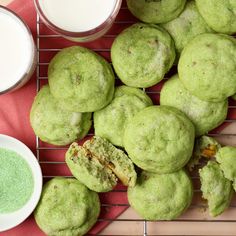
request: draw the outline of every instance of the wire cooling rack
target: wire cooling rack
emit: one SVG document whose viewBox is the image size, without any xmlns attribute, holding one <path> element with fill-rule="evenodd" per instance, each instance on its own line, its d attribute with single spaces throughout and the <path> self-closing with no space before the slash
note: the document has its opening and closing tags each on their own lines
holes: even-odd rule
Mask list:
<svg viewBox="0 0 236 236">
<path fill-rule="evenodd" d="M 110 193 L 101 194 L 102 207 L 105 212 L 99 219 L 99 222 L 107 222 L 107 227 L 98 235 L 141 235 L 145 236 L 150 235 L 236 235 L 236 199 L 234 196 L 230 208 L 222 215 L 216 218 L 209 217 L 206 207 L 206 203 L 201 198 L 199 177 L 196 171 L 191 174 L 194 186 L 194 197 L 192 205 L 186 213 L 178 219 L 173 221 L 157 222 L 148 222 L 140 218 L 128 205 L 126 195 L 126 189 L 119 185 L 115 190 Z M 59 51 L 65 47 L 71 46 L 77 44 L 68 41 L 50 31 L 42 22 L 38 15 L 37 18 L 37 92 L 47 81 L 47 69 L 50 59 Z M 46 180 L 56 176 L 71 176 L 64 162 L 64 154 L 68 147 L 57 147 L 48 145 L 42 142 L 36 136 L 36 146 L 37 158 L 42 168 L 44 179 Z M 123 4 L 122 8 L 114 25 L 107 35 L 96 42 L 83 44 L 81 45 L 92 49 L 110 61 L 110 47 L 117 34 L 136 21 L 128 12 L 127 6 Z M 236 145 L 236 103 L 230 100 L 228 118 L 220 128 L 212 131 L 209 135 L 217 138 L 222 143 L 227 144 Z M 159 103 L 159 95 L 162 84 L 161 83 L 145 91 L 152 99 L 155 105 Z M 111 209 L 115 210 L 119 213 L 123 212 L 120 216 L 116 217 L 111 213 Z M 172 74 L 177 72 L 174 68 L 167 77 Z M 92 132 L 87 136 L 93 136 Z M 92 233 L 89 235 L 96 235 Z"/>
</svg>

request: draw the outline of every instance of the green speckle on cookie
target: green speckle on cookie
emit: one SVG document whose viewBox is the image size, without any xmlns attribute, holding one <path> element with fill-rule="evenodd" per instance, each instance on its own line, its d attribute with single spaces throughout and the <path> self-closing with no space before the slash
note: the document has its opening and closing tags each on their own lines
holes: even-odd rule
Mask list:
<svg viewBox="0 0 236 236">
<path fill-rule="evenodd" d="M 201 190 L 203 193 L 203 198 L 207 200 L 208 201 L 209 211 L 211 216 L 215 217 L 219 215 L 224 212 L 224 211 L 229 205 L 232 197 L 233 191 L 231 181 L 225 178 L 223 173 L 221 169 L 220 168 L 219 164 L 213 161 L 209 161 L 208 164 L 201 169 L 199 171 L 201 183 Z"/>
</svg>

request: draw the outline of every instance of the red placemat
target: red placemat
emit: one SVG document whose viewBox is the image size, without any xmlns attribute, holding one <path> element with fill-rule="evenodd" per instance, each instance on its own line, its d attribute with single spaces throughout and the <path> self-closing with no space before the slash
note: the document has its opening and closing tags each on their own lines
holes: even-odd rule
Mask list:
<svg viewBox="0 0 236 236">
<path fill-rule="evenodd" d="M 32 151 L 36 152 L 35 137 L 29 123 L 29 114 L 33 99 L 36 93 L 36 76 L 34 75 L 30 82 L 21 89 L 10 94 L 0 96 L 0 133 L 12 136 L 20 140 L 30 147 Z M 103 205 L 100 220 L 90 232 L 91 235 L 96 235 L 108 224 L 126 209 L 127 199 L 124 186 L 118 185 L 114 192 L 100 194 L 101 201 Z M 117 21 L 108 33 L 107 36 L 93 42 L 83 44 L 83 46 L 93 49 L 110 61 L 110 55 L 109 50 L 114 38 L 114 36 L 130 25 L 132 22 L 136 21 L 125 7 L 125 3 L 123 3 L 123 7 L 118 16 Z M 50 162 L 60 161 L 64 161 L 64 151 L 53 150 L 55 151 L 40 151 L 40 160 L 44 176 L 67 175 L 71 175 L 65 164 L 50 164 Z M 8 6 L 21 16 L 29 26 L 35 38 L 36 36 L 36 13 L 32 0 L 16 0 Z M 27 220 L 17 227 L 9 231 L 0 234 L 2 236 L 40 236 L 44 234 L 37 226 L 32 216 L 27 219 Z M 76 44 L 61 38 L 41 38 L 40 43 L 40 48 L 50 48 L 59 49 Z M 160 91 L 163 82 L 159 83 L 159 84 L 148 89 L 149 94 L 155 104 L 159 104 L 159 93 L 151 93 L 153 92 Z M 56 52 L 46 52 L 40 54 L 40 63 L 48 63 Z M 40 32 L 46 35 L 52 33 L 47 27 L 40 23 Z M 47 65 L 40 67 L 40 76 L 47 76 Z M 228 118 L 231 119 L 235 119 L 236 114 L 233 108 L 230 108 Z M 213 131 L 213 133 L 219 132 L 227 123 Z M 48 147 L 48 144 L 40 143 L 41 147 Z M 175 68 L 168 74 L 170 75 L 176 72 Z M 236 102 L 230 101 L 231 105 L 232 104 Z M 46 79 L 42 84 L 47 82 Z"/>
</svg>

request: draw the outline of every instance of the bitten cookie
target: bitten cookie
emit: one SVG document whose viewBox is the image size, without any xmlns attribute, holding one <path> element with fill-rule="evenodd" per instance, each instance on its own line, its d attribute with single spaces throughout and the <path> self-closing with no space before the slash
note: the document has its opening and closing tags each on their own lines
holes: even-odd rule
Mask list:
<svg viewBox="0 0 236 236">
<path fill-rule="evenodd" d="M 189 118 L 195 126 L 196 136 L 199 136 L 204 134 L 220 125 L 226 118 L 228 110 L 228 101 L 226 100 L 217 103 L 209 102 L 201 100 L 187 91 L 179 79 L 177 74 L 165 83 L 161 91 L 160 100 L 160 104 L 175 107 L 185 113 Z"/>
<path fill-rule="evenodd" d="M 125 86 L 121 86 L 116 88 L 114 98 L 112 102 L 107 106 L 103 109 L 94 113 L 94 120 L 95 134 L 106 139 L 115 145 L 123 147 L 123 142 L 124 130 L 128 121 L 133 117 L 136 113 L 144 108 L 152 105 L 152 101 L 142 90 Z"/>
<path fill-rule="evenodd" d="M 86 234 L 92 227 L 96 222 L 100 212 L 100 203 L 99 199 L 98 194 L 88 189 L 76 179 L 58 177 L 51 180 L 44 185 L 40 201 L 34 213 L 35 218 L 36 222 L 41 229 L 48 235 L 67 236 L 81 236 Z"/>
<path fill-rule="evenodd" d="M 91 118 L 91 113 L 86 113 L 72 112 L 65 109 L 63 105 L 58 104 L 57 100 L 53 97 L 48 86 L 46 84 L 39 92 L 35 99 L 31 109 L 30 118 L 31 125 L 35 133 L 39 138 L 45 142 L 56 145 L 65 145 L 69 144 L 86 136 L 90 128 L 92 123 Z"/>
<path fill-rule="evenodd" d="M 236 93 L 236 40 L 231 36 L 207 33 L 199 35 L 189 42 L 184 49 L 180 57 L 178 68 L 179 76 L 186 89 L 191 93 L 199 98 L 199 99 L 207 101 L 216 102 L 222 101 Z"/>
<path fill-rule="evenodd" d="M 136 165 L 143 169 L 151 172 L 155 172 L 160 174 L 173 172 L 182 168 L 189 160 L 192 154 L 194 144 L 195 132 L 194 126 L 185 114 L 175 108 L 167 106 L 151 106 L 144 109 L 139 112 L 129 121 L 125 130 L 124 139 L 124 146 L 129 156 Z"/>
<path fill-rule="evenodd" d="M 142 21 L 148 23 L 154 23 L 154 24 L 167 22 L 174 19 L 183 11 L 186 1 L 187 0 L 158 0 L 160 1 L 152 0 L 127 0 L 127 3 L 128 7 L 132 14 Z"/>
<path fill-rule="evenodd" d="M 191 172 L 194 168 L 194 167 L 200 164 L 200 160 L 203 158 L 208 159 L 214 158 L 221 147 L 220 143 L 218 141 L 211 137 L 207 136 L 201 136 L 195 140 L 195 143 L 193 152 L 192 157 L 187 165 L 188 168 Z"/>
<path fill-rule="evenodd" d="M 175 49 L 173 40 L 165 30 L 158 26 L 140 23 L 137 23 L 124 30 L 120 35 L 118 35 L 113 44 L 111 50 L 111 57 L 114 68 L 118 76 L 122 81 L 125 84 L 132 87 L 136 87 L 145 88 L 154 85 L 163 79 L 165 74 L 167 73 L 172 66 L 175 59 Z"/>
<path fill-rule="evenodd" d="M 190 205 L 192 200 L 193 192 L 192 184 L 190 179 L 183 169 L 179 171 L 169 174 L 165 174 L 159 175 L 154 173 L 142 172 L 141 176 L 138 178 L 136 186 L 132 188 L 130 186 L 128 189 L 128 200 L 130 204 L 137 212 L 143 218 L 147 220 L 171 220 L 175 219 L 183 213 Z"/>
<path fill-rule="evenodd" d="M 106 106 L 112 100 L 114 91 L 114 75 L 110 65 L 106 60 L 94 52 L 86 48 L 76 46 L 62 49 L 50 62 L 48 72 L 48 77 L 50 89 L 52 94 L 58 101 L 61 105 L 71 111 L 84 112 L 92 112 L 100 109 Z"/>
<path fill-rule="evenodd" d="M 83 146 L 79 146 L 77 143 L 73 143 L 70 147 L 66 154 L 66 162 L 73 175 L 90 189 L 99 192 L 105 192 L 110 191 L 116 186 L 118 177 L 124 185 L 129 186 L 135 186 L 137 176 L 132 161 L 128 157 L 123 151 L 116 148 L 106 140 L 101 138 L 95 135 L 91 140 L 85 142 Z"/>
<path fill-rule="evenodd" d="M 203 198 L 207 200 L 209 208 L 209 212 L 211 216 L 215 217 L 223 213 L 226 208 L 228 208 L 229 205 L 232 197 L 233 191 L 232 185 L 230 181 L 224 177 L 222 170 L 220 168 L 219 164 L 213 161 L 209 161 L 208 164 L 201 169 L 199 170 L 201 185 L 201 190 L 203 194 Z"/>
<path fill-rule="evenodd" d="M 236 190 L 236 147 L 226 146 L 220 149 L 219 150 L 216 155 L 216 161 L 220 163 L 220 167 L 223 171 L 225 177 L 230 180 L 233 181 L 233 185 L 235 192 Z"/>
</svg>

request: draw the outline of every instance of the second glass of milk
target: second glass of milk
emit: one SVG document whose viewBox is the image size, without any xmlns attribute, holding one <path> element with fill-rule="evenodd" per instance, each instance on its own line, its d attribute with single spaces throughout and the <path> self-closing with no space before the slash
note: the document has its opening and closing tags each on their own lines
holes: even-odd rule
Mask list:
<svg viewBox="0 0 236 236">
<path fill-rule="evenodd" d="M 22 19 L 13 12 L 4 7 L 0 6 L 0 95 L 17 89 L 23 86 L 31 77 L 33 73 L 36 66 L 36 51 L 35 46 L 32 35 L 29 29 Z"/>
<path fill-rule="evenodd" d="M 109 30 L 113 23 L 119 11 L 121 6 L 122 0 L 34 0 L 37 11 L 44 23 L 51 29 L 55 32 L 73 41 L 83 42 L 90 41 L 94 40 L 102 36 Z"/>
</svg>

